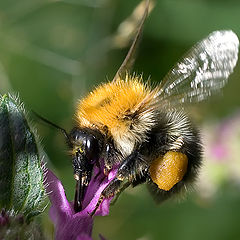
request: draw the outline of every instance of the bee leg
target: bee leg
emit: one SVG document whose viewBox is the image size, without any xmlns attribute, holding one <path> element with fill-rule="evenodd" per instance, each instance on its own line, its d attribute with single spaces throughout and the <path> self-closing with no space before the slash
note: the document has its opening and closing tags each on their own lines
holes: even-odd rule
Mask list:
<svg viewBox="0 0 240 240">
<path fill-rule="evenodd" d="M 112 201 L 111 200 L 111 205 L 114 205 L 117 201 L 121 193 L 132 184 L 129 182 L 125 182 L 127 183 L 124 183 L 116 194 L 116 195 Z"/>
<path fill-rule="evenodd" d="M 94 209 L 90 214 L 90 216 L 93 216 L 96 212 L 99 207 L 105 198 L 109 198 L 113 196 L 120 191 L 121 187 L 122 181 L 116 178 L 112 180 L 109 184 L 103 191 L 100 196 L 98 201 Z"/>
<path fill-rule="evenodd" d="M 131 154 L 123 161 L 118 170 L 117 176 L 115 177 L 103 191 L 93 212 L 89 215 L 93 216 L 99 207 L 102 202 L 105 198 L 109 198 L 117 194 L 116 198 L 120 197 L 118 195 L 131 184 L 139 178 L 141 178 L 147 170 L 148 169 L 148 165 L 147 164 L 142 158 L 138 152 L 134 152 Z"/>
<path fill-rule="evenodd" d="M 115 162 L 114 159 L 117 157 L 113 156 L 113 154 L 115 151 L 114 146 L 113 148 L 113 144 L 109 143 L 105 143 L 104 149 L 102 157 L 104 160 L 104 174 L 107 175 L 108 175 L 109 172 L 112 168 Z"/>
<path fill-rule="evenodd" d="M 148 169 L 148 165 L 149 166 L 147 163 L 139 153 L 139 152 L 136 151 L 131 154 L 123 161 L 118 170 L 117 177 L 117 179 L 119 179 L 123 181 L 124 179 L 128 179 L 128 181 L 133 182 L 139 178 L 140 177 L 141 178 Z"/>
</svg>

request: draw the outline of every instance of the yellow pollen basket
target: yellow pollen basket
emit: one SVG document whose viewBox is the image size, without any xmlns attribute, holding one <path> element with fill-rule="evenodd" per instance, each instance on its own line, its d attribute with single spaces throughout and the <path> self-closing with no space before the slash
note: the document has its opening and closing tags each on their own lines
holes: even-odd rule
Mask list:
<svg viewBox="0 0 240 240">
<path fill-rule="evenodd" d="M 187 156 L 185 154 L 178 152 L 169 151 L 162 157 L 158 158 L 154 160 L 150 167 L 150 174 L 152 181 L 158 185 L 159 189 L 166 190 L 164 191 L 169 191 L 173 186 L 182 180 L 186 172 L 187 172 L 188 160 Z"/>
</svg>

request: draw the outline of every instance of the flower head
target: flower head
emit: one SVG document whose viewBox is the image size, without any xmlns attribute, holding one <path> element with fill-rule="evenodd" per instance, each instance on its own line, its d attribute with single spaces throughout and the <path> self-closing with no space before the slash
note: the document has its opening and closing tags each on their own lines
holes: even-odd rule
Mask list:
<svg viewBox="0 0 240 240">
<path fill-rule="evenodd" d="M 83 210 L 79 212 L 75 212 L 72 203 L 68 202 L 62 185 L 60 180 L 49 170 L 48 170 L 46 175 L 47 183 L 46 189 L 49 195 L 50 200 L 52 205 L 50 211 L 50 217 L 54 224 L 55 228 L 55 238 L 59 240 L 70 240 L 68 239 L 85 240 L 92 239 L 91 237 L 93 225 L 93 218 L 90 214 L 94 211 L 95 207 L 102 192 L 105 188 L 116 175 L 116 168 L 110 171 L 107 176 L 103 173 L 102 169 L 95 166 L 93 171 L 93 175 L 91 180 L 88 186 L 83 203 Z M 110 198 L 102 200 L 103 201 L 97 210 L 95 215 L 99 215 L 103 216 L 108 215 L 111 198 Z"/>
</svg>

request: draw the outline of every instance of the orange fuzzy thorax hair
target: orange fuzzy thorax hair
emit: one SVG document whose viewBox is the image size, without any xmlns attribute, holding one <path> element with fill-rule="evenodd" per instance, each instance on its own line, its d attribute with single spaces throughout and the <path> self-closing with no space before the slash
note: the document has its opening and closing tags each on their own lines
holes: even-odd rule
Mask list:
<svg viewBox="0 0 240 240">
<path fill-rule="evenodd" d="M 124 148 L 123 145 L 130 144 L 127 151 L 133 148 L 136 141 L 139 141 L 144 139 L 146 131 L 151 128 L 154 123 L 154 115 L 152 111 L 154 110 L 152 106 L 155 100 L 154 93 L 147 85 L 143 83 L 141 78 L 135 77 L 131 77 L 127 75 L 125 80 L 120 79 L 120 78 L 115 81 L 103 84 L 99 86 L 86 97 L 81 100 L 78 105 L 76 115 L 79 127 L 96 128 L 102 131 L 106 131 L 114 138 L 116 145 L 120 148 Z"/>
</svg>

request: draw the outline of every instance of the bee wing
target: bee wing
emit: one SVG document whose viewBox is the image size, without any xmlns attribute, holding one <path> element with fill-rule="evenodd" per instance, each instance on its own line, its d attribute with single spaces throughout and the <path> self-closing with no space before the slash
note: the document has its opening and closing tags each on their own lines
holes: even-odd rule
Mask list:
<svg viewBox="0 0 240 240">
<path fill-rule="evenodd" d="M 130 48 L 124 60 L 114 77 L 113 80 L 114 81 L 120 77 L 121 77 L 127 73 L 131 68 L 134 63 L 136 54 L 137 48 L 139 44 L 141 35 L 143 30 L 144 23 L 148 14 L 149 6 L 149 0 L 146 0 L 146 3 L 144 12 L 135 36 Z"/>
<path fill-rule="evenodd" d="M 237 35 L 230 30 L 225 30 L 221 31 L 216 31 L 212 33 L 206 38 L 195 45 L 174 67 L 166 76 L 160 84 L 158 93 L 157 94 L 160 98 L 169 102 L 174 106 L 174 104 L 194 102 L 198 102 L 203 100 L 222 89 L 227 82 L 227 79 L 232 72 L 237 62 L 238 56 L 239 41 Z"/>
</svg>

